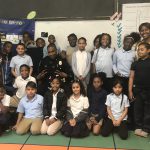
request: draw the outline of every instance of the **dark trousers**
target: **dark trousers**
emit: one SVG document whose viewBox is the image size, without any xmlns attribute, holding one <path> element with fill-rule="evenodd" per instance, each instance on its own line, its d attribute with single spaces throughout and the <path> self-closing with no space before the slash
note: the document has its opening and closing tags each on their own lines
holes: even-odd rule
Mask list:
<svg viewBox="0 0 150 150">
<path fill-rule="evenodd" d="M 135 88 L 133 89 L 135 98 L 134 108 L 134 112 L 135 122 L 136 129 L 142 129 L 147 132 L 150 132 L 150 89 Z"/>
<path fill-rule="evenodd" d="M 121 126 L 115 127 L 114 127 L 113 123 L 111 119 L 107 118 L 104 122 L 104 124 L 103 124 L 101 132 L 102 136 L 106 137 L 110 135 L 113 131 L 115 128 L 116 128 L 118 133 L 120 137 L 120 138 L 124 140 L 128 138 L 128 132 L 127 125 L 126 121 L 122 121 L 120 125 Z"/>
<path fill-rule="evenodd" d="M 62 126 L 61 132 L 62 134 L 68 137 L 73 137 L 77 138 L 84 137 L 88 136 L 90 131 L 89 130 L 87 126 L 85 121 L 81 121 L 83 122 L 77 122 L 75 126 L 74 127 L 70 126 L 69 122 L 64 123 L 63 128 Z"/>
<path fill-rule="evenodd" d="M 5 130 L 9 128 L 9 126 L 10 114 L 8 113 L 0 113 L 0 131 L 1 133 L 5 131 Z"/>
</svg>

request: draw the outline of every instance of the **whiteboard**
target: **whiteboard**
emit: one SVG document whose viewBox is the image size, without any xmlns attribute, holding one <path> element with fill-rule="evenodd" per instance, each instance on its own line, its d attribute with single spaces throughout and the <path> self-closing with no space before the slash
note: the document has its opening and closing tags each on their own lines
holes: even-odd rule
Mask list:
<svg viewBox="0 0 150 150">
<path fill-rule="evenodd" d="M 129 33 L 132 32 L 136 32 L 134 31 L 138 32 L 138 28 L 140 24 L 146 22 L 150 22 L 150 3 L 135 3 L 133 4 L 123 4 L 123 14 L 122 12 L 123 18 L 122 16 L 123 22 L 122 21 L 123 27 L 123 33 L 124 35 Z"/>
<path fill-rule="evenodd" d="M 68 45 L 67 36 L 72 33 L 74 33 L 76 34 L 78 38 L 83 37 L 85 37 L 87 40 L 87 45 L 86 50 L 90 51 L 91 50 L 93 49 L 93 41 L 96 35 L 103 33 L 108 33 L 111 35 L 112 39 L 112 47 L 116 47 L 117 45 L 117 37 L 116 26 L 114 23 L 112 26 L 112 22 L 107 20 L 92 20 L 88 21 L 37 21 L 35 24 L 35 39 L 39 37 L 41 37 L 41 32 L 48 32 L 48 35 L 52 34 L 55 35 L 56 39 L 56 40 L 58 44 L 62 50 Z M 46 43 L 47 42 L 47 38 L 45 38 Z"/>
</svg>

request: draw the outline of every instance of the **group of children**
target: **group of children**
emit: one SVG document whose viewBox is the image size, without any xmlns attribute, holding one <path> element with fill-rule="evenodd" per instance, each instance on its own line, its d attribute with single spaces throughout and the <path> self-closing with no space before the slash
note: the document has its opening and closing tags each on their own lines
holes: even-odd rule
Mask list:
<svg viewBox="0 0 150 150">
<path fill-rule="evenodd" d="M 150 59 L 149 55 L 150 51 L 150 45 L 149 41 L 150 37 L 150 23 L 144 23 L 140 25 L 139 30 L 140 34 L 143 39 L 139 42 L 139 37 L 137 33 L 132 33 L 124 37 L 123 46 L 120 50 L 115 50 L 111 48 L 111 36 L 107 32 L 97 36 L 94 40 L 94 49 L 90 52 L 86 51 L 87 40 L 83 37 L 79 38 L 78 40 L 76 34 L 69 34 L 68 39 L 70 46 L 67 46 L 65 50 L 60 51 L 59 47 L 56 43 L 55 37 L 52 35 L 48 36 L 49 44 L 47 47 L 47 53 L 43 59 L 42 57 L 37 71 L 32 78 L 34 67 L 31 56 L 27 55 L 28 49 L 34 42 L 25 40 L 24 43 L 19 43 L 16 48 L 17 55 L 11 58 L 11 41 L 4 44 L 1 56 L 2 60 L 1 65 L 2 82 L 4 87 L 0 87 L 0 134 L 9 127 L 10 110 L 17 108 L 18 116 L 16 124 L 12 129 L 15 129 L 17 134 L 26 134 L 29 130 L 33 134 L 43 134 L 54 135 L 60 130 L 63 135 L 69 137 L 85 137 L 89 135 L 90 131 L 95 135 L 109 136 L 110 133 L 117 131 L 121 139 L 128 139 L 128 126 L 127 128 L 128 109 L 130 105 L 129 99 L 134 102 L 134 112 L 135 134 L 143 137 L 147 137 L 150 130 Z M 41 38 L 37 38 L 36 43 L 37 47 L 42 48 L 44 54 L 45 41 Z M 14 87 L 16 91 L 10 97 L 5 92 L 9 93 Z M 13 83 L 12 79 L 11 75 L 15 78 Z"/>
</svg>

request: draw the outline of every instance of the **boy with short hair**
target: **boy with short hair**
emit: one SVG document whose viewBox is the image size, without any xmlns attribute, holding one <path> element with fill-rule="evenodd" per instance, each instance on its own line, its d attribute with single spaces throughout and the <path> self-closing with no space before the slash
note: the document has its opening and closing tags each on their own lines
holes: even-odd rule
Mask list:
<svg viewBox="0 0 150 150">
<path fill-rule="evenodd" d="M 30 66 L 30 75 L 32 74 L 33 68 L 32 69 L 33 63 L 31 57 L 25 54 L 25 45 L 23 43 L 19 43 L 21 44 L 18 44 L 16 48 L 17 54 L 17 55 L 13 57 L 10 63 L 11 71 L 13 75 L 15 78 L 19 76 L 20 74 L 20 70 L 19 72 L 20 67 L 22 64 L 26 64 L 26 65 Z"/>
<path fill-rule="evenodd" d="M 0 63 L 1 73 L 2 71 L 1 75 L 2 83 L 5 87 L 6 91 L 8 95 L 12 95 L 12 94 L 14 90 L 12 85 L 13 79 L 11 72 L 10 63 L 10 62 L 12 58 L 12 46 L 13 46 L 11 42 L 7 41 L 6 41 L 3 46 L 3 48 L 1 52 L 0 53 L 1 62 Z"/>
<path fill-rule="evenodd" d="M 11 97 L 10 104 L 11 107 L 17 107 L 19 102 L 21 98 L 25 96 L 26 92 L 25 94 L 25 88 L 28 82 L 31 81 L 35 82 L 36 84 L 36 79 L 33 77 L 29 75 L 30 71 L 30 67 L 28 65 L 24 64 L 20 66 L 20 73 L 21 75 L 16 78 L 14 83 L 13 87 L 17 89 L 16 93 L 15 95 Z"/>
<path fill-rule="evenodd" d="M 16 124 L 13 128 L 14 129 L 16 129 L 16 133 L 21 135 L 27 133 L 30 129 L 31 134 L 36 135 L 36 134 L 40 134 L 41 124 L 42 126 L 43 114 L 43 97 L 40 95 L 36 94 L 37 90 L 37 88 L 36 83 L 35 83 L 31 81 L 27 83 L 26 88 L 26 96 L 23 97 L 20 102 L 17 109 L 18 115 L 17 123 Z"/>
</svg>

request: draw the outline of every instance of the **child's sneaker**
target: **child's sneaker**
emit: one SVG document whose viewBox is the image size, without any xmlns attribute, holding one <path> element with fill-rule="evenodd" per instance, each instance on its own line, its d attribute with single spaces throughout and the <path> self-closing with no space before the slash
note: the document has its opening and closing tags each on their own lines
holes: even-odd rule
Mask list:
<svg viewBox="0 0 150 150">
<path fill-rule="evenodd" d="M 143 129 L 136 129 L 134 133 L 135 133 L 135 135 L 141 136 L 142 130 Z"/>
</svg>

